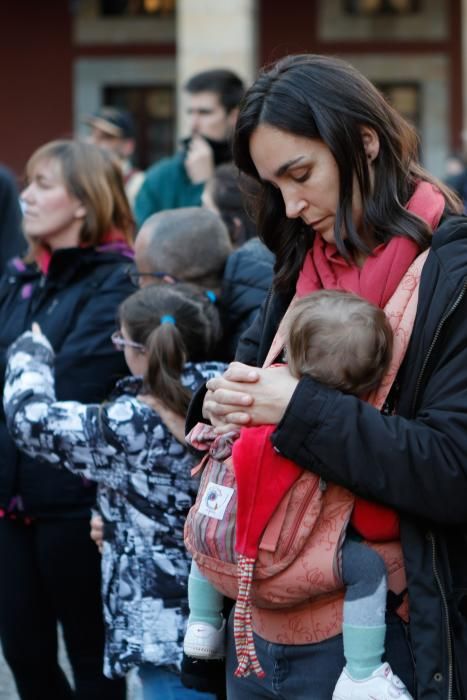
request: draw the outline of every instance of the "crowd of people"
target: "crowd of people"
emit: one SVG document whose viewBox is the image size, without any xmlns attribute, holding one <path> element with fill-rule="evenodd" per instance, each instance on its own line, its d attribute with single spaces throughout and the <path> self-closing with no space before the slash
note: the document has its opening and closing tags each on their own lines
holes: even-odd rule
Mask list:
<svg viewBox="0 0 467 700">
<path fill-rule="evenodd" d="M 106 105 L 88 118 L 89 138 L 56 140 L 38 147 L 25 166 L 26 183 L 19 196 L 11 173 L 0 169 L 0 332 L 3 408 L 0 418 L 0 641 L 21 700 L 125 700 L 127 672 L 137 668 L 144 700 L 276 698 L 287 700 L 459 700 L 467 696 L 467 557 L 466 393 L 467 229 L 460 197 L 421 166 L 416 132 L 361 73 L 338 59 L 309 54 L 287 57 L 261 72 L 248 91 L 233 71 L 215 68 L 195 75 L 186 84 L 190 133 L 175 154 L 142 173 L 132 165 L 136 131 L 130 114 Z M 61 624 L 73 678 L 69 682 L 57 659 L 57 623 Z M 279 581 L 263 605 L 262 550 Z M 272 546 L 261 539 L 278 511 L 284 515 Z M 215 541 L 214 569 L 192 543 Z M 283 538 L 289 543 L 283 570 L 273 557 Z M 305 518 L 313 519 L 305 544 L 294 539 Z M 223 566 L 234 569 L 234 588 Z"/>
</svg>

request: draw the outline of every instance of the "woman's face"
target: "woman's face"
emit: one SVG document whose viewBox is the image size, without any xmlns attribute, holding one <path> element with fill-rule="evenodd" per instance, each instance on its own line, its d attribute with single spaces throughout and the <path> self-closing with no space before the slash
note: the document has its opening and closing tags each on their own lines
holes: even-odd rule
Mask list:
<svg viewBox="0 0 467 700">
<path fill-rule="evenodd" d="M 321 140 L 302 137 L 281 130 L 266 124 L 262 124 L 254 130 L 250 140 L 250 153 L 260 178 L 280 190 L 284 202 L 287 218 L 299 218 L 330 244 L 335 241 L 334 227 L 339 200 L 339 173 L 337 164 L 330 150 Z M 362 217 L 362 206 L 358 187 L 354 185 L 354 194 L 352 207 L 354 223 L 358 231 Z M 347 237 L 343 231 L 342 238 Z"/>
<path fill-rule="evenodd" d="M 24 206 L 24 217 L 23 226 L 25 234 L 32 239 L 39 239 L 53 249 L 78 246 L 80 238 L 80 233 L 86 213 L 84 205 L 75 197 L 67 191 L 62 175 L 60 164 L 58 160 L 52 158 L 40 161 L 33 166 L 28 185 L 20 196 Z"/>
</svg>

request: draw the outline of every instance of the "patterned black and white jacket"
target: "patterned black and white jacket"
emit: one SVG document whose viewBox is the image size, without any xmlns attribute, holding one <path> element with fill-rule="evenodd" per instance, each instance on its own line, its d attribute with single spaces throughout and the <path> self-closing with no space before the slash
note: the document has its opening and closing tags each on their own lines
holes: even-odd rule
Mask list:
<svg viewBox="0 0 467 700">
<path fill-rule="evenodd" d="M 54 352 L 45 337 L 26 332 L 10 347 L 4 393 L 4 405 L 8 428 L 18 447 L 29 455 L 66 468 L 98 483 L 98 504 L 105 523 L 102 565 L 104 615 L 106 624 L 106 648 L 104 672 L 109 677 L 122 675 L 145 662 L 174 669 L 180 668 L 187 613 L 187 581 L 190 560 L 183 545 L 183 531 L 186 514 L 196 494 L 197 484 L 191 480 L 190 470 L 196 460 L 186 447 L 177 441 L 154 410 L 137 398 L 142 380 L 132 377 L 122 380 L 116 385 L 121 396 L 105 404 L 84 404 L 72 401 L 56 401 L 54 381 Z M 183 384 L 192 390 L 225 369 L 225 364 L 213 363 L 186 364 L 182 378 Z"/>
</svg>

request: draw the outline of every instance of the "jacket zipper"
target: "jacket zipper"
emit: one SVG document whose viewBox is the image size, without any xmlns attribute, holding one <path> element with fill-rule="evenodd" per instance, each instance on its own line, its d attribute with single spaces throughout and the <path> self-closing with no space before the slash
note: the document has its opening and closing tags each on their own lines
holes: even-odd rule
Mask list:
<svg viewBox="0 0 467 700">
<path fill-rule="evenodd" d="M 443 613 L 445 619 L 448 654 L 448 691 L 447 700 L 453 700 L 452 690 L 453 688 L 453 664 L 452 641 L 452 637 L 447 599 L 445 591 L 438 571 L 436 558 L 436 542 L 435 537 L 432 531 L 428 531 L 427 535 L 431 542 L 432 546 L 432 564 L 434 576 L 439 589 L 442 603 Z"/>
<path fill-rule="evenodd" d="M 411 415 L 414 414 L 422 382 L 423 376 L 430 360 L 434 349 L 437 343 L 444 326 L 447 321 L 455 311 L 460 304 L 467 290 L 467 280 L 466 280 L 461 291 L 449 309 L 445 312 L 438 325 L 429 348 L 427 352 L 417 380 L 412 405 Z"/>
<path fill-rule="evenodd" d="M 453 700 L 452 690 L 453 684 L 453 657 L 452 636 L 446 594 L 438 571 L 436 559 L 436 543 L 434 535 L 430 530 L 428 537 L 432 544 L 432 561 L 433 573 L 440 593 L 443 610 L 443 614 L 445 621 L 448 651 L 448 695 L 447 700 Z M 462 288 L 457 297 L 442 317 L 437 327 L 431 343 L 427 352 L 417 380 L 412 405 L 411 415 L 414 415 L 424 375 L 436 345 L 443 329 L 447 321 L 457 309 L 464 297 L 467 290 L 467 280 L 465 280 Z"/>
<path fill-rule="evenodd" d="M 293 527 L 285 544 L 283 550 L 283 556 L 288 553 L 292 542 L 295 536 L 301 521 L 304 513 L 307 509 L 317 489 L 320 484 L 320 480 L 316 477 L 308 492 L 306 499 L 303 501 L 295 519 Z"/>
</svg>

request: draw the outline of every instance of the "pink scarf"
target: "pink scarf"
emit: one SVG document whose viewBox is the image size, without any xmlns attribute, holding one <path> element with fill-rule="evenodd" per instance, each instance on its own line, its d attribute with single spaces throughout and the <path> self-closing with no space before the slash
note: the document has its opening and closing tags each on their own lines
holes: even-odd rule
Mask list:
<svg viewBox="0 0 467 700">
<path fill-rule="evenodd" d="M 400 281 L 421 250 L 413 240 L 400 236 L 395 236 L 386 243 L 378 245 L 360 268 L 347 262 L 339 253 L 335 245 L 326 242 L 317 234 L 312 247 L 305 260 L 297 282 L 296 291 L 298 298 L 320 289 L 336 289 L 355 293 L 381 308 L 385 306 L 395 291 Z M 445 202 L 444 198 L 437 188 L 428 182 L 420 182 L 405 208 L 425 221 L 434 231 L 438 225 L 444 210 Z"/>
<path fill-rule="evenodd" d="M 124 246 L 128 251 L 129 245 L 123 232 L 116 228 L 112 228 L 104 234 L 103 239 L 99 242 L 99 246 L 104 246 L 113 244 L 117 246 L 120 245 Z M 39 249 L 36 255 L 36 261 L 38 266 L 43 274 L 47 276 L 52 256 L 52 252 L 47 245 L 42 244 Z M 89 244 L 80 244 L 81 249 L 91 247 Z"/>
</svg>

